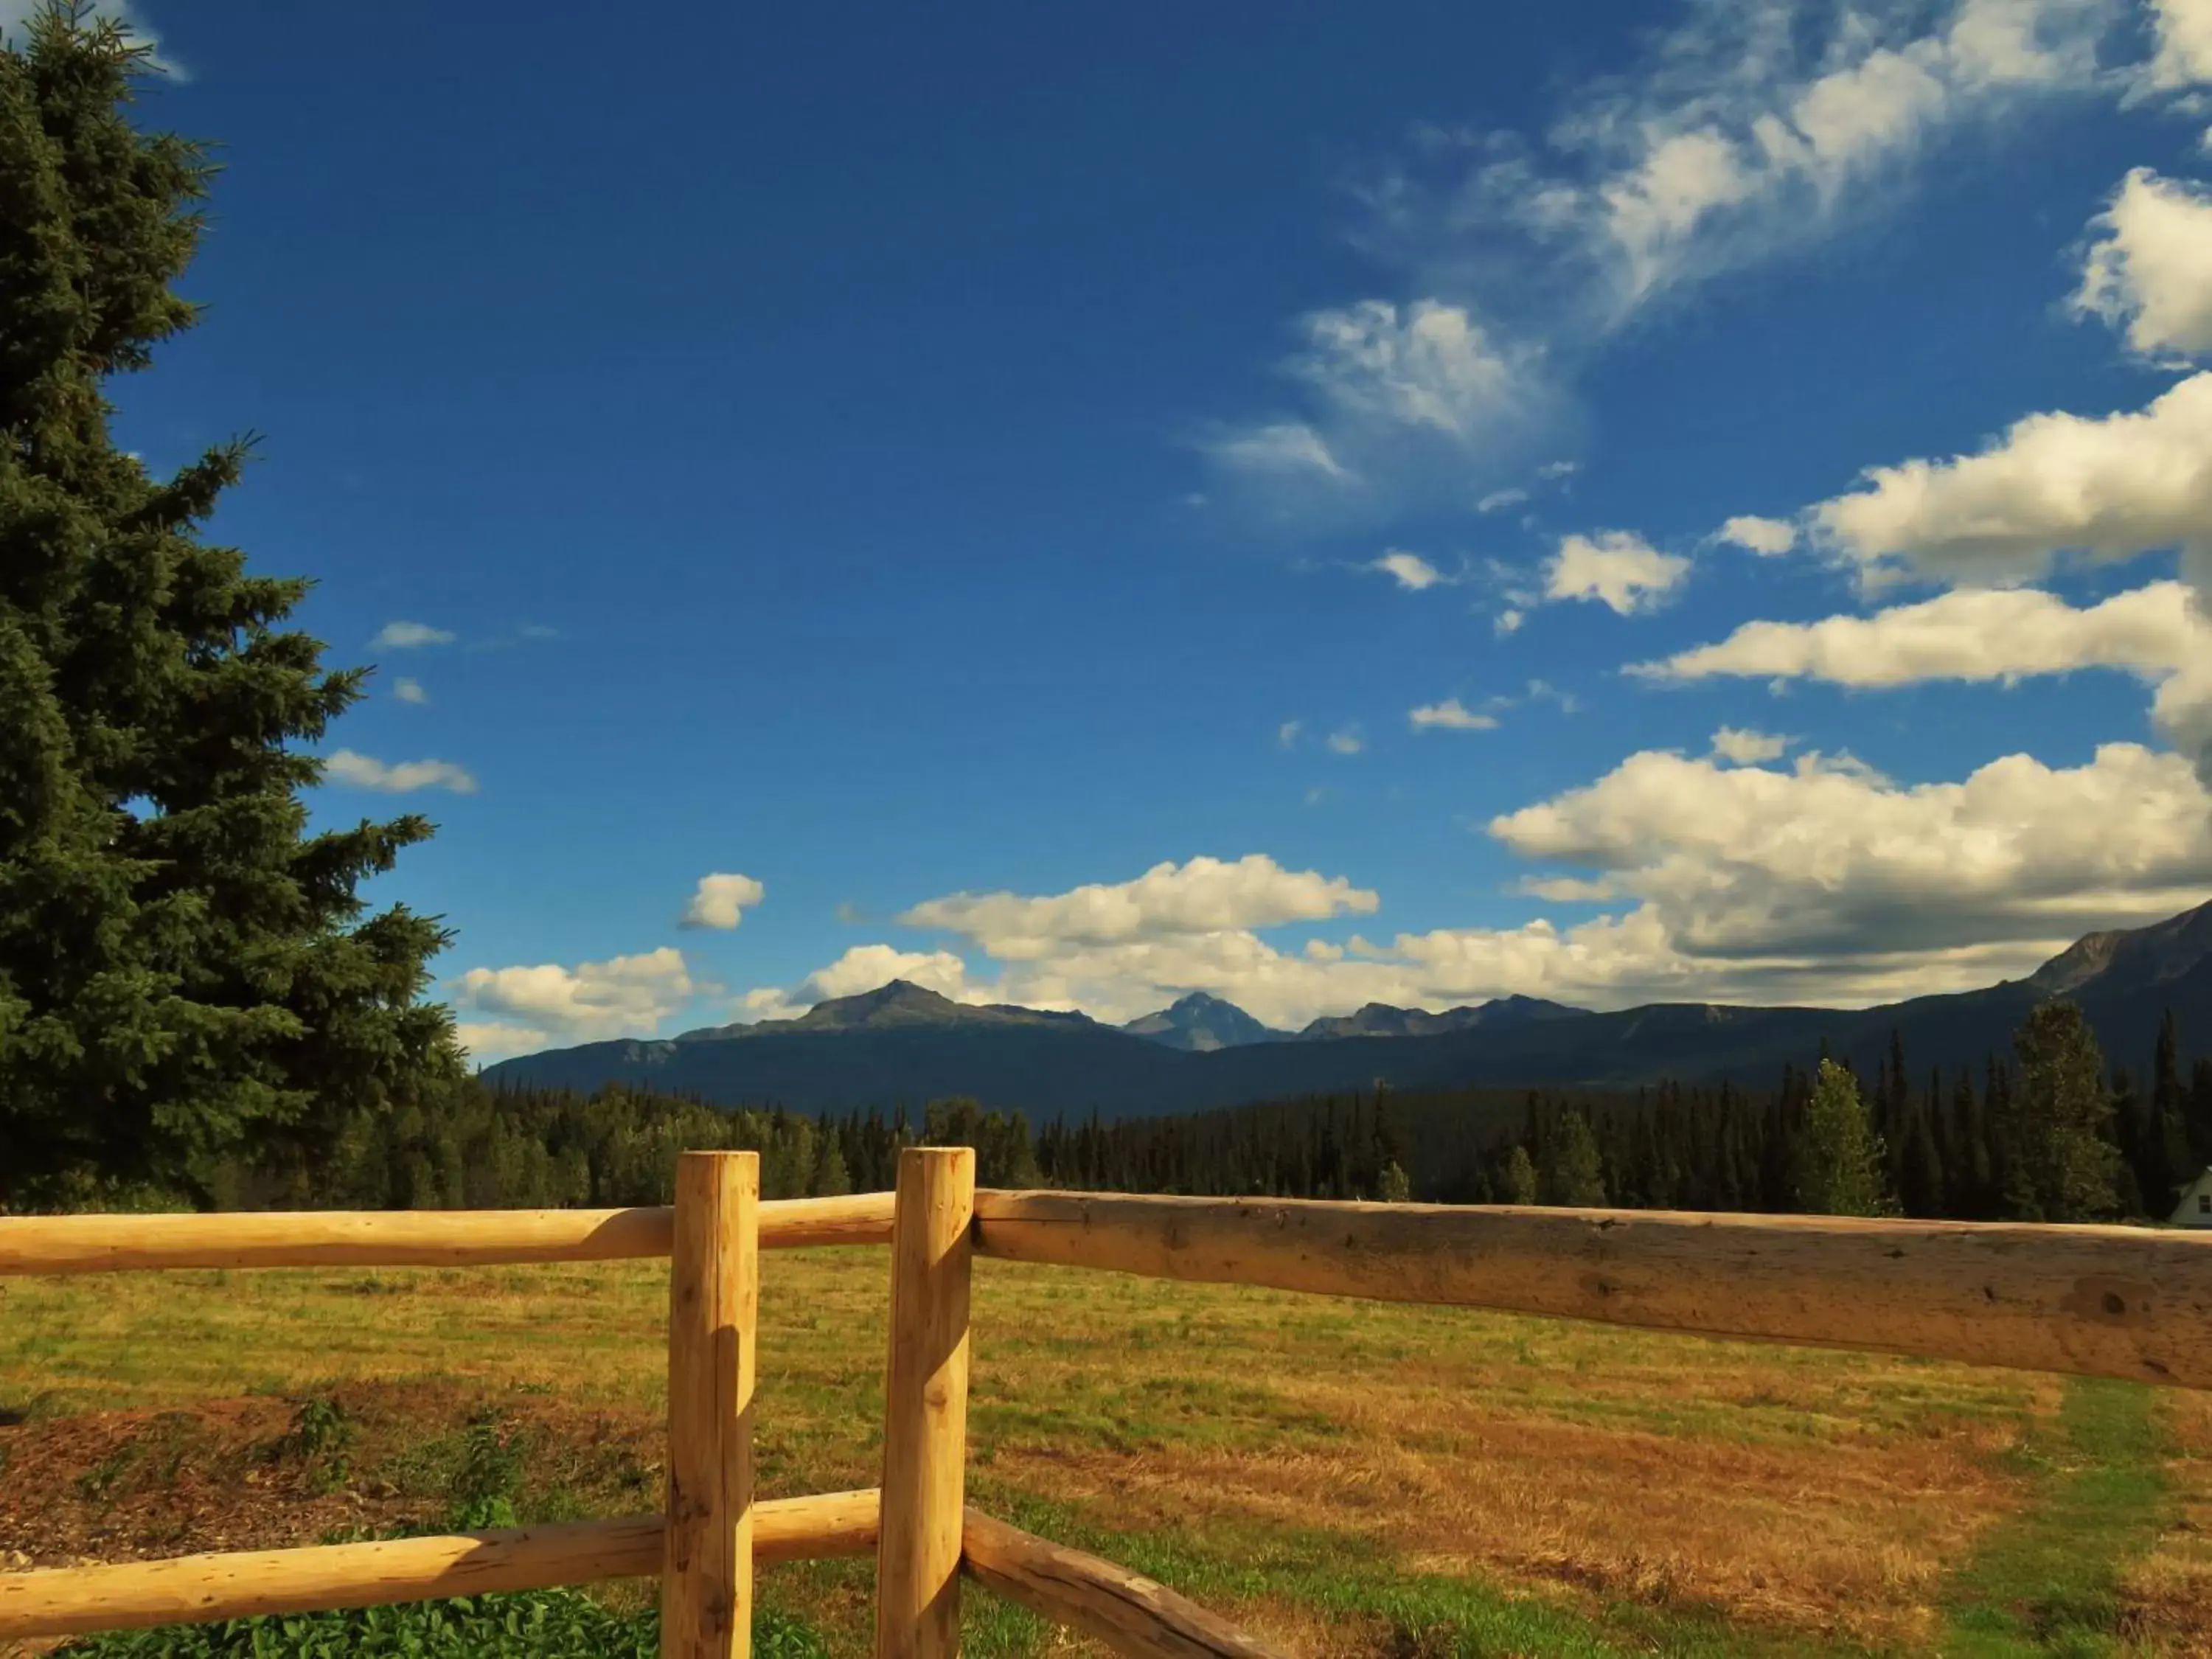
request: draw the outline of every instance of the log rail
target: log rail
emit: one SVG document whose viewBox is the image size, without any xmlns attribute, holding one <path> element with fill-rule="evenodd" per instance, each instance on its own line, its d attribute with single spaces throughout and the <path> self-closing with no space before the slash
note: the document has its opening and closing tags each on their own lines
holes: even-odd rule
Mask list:
<svg viewBox="0 0 2212 1659">
<path fill-rule="evenodd" d="M 1159 1584 L 963 1506 L 971 1256 L 1294 1291 L 1502 1310 L 1730 1339 L 1837 1347 L 2197 1389 L 2212 1388 L 2212 1236 L 2151 1229 L 976 1190 L 966 1148 L 902 1152 L 897 1192 L 763 1203 L 752 1152 L 684 1154 L 675 1206 L 587 1211 L 0 1217 L 0 1276 L 187 1268 L 413 1267 L 650 1258 L 671 1260 L 669 1508 L 664 1516 L 313 1547 L 0 1574 L 0 1641 L 653 1576 L 663 1583 L 663 1655 L 739 1659 L 749 1651 L 752 1572 L 789 1560 L 873 1553 L 878 1562 L 876 1659 L 950 1659 L 958 1652 L 958 1591 L 963 1577 L 1128 1655 L 1159 1659 L 1267 1659 L 1273 1649 Z M 890 1245 L 892 1286 L 883 1481 L 877 1489 L 757 1502 L 750 1486 L 757 1250 L 823 1245 Z"/>
</svg>

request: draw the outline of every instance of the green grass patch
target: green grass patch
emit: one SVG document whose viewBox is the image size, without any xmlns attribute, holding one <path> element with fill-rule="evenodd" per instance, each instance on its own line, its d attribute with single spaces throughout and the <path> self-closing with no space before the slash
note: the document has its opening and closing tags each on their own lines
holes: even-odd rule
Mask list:
<svg viewBox="0 0 2212 1659">
<path fill-rule="evenodd" d="M 2149 1549 L 2158 1533 L 2166 1495 L 2151 1390 L 2137 1384 L 2085 1379 L 2069 1382 L 2056 1420 L 2039 1425 L 2010 1456 L 2036 1491 L 2017 1516 L 1994 1529 L 1949 1587 L 1947 1600 L 1951 1638 L 1944 1651 L 1960 1659 L 2085 1659 L 2125 1651 L 2119 1578 L 2126 1565 Z"/>
</svg>

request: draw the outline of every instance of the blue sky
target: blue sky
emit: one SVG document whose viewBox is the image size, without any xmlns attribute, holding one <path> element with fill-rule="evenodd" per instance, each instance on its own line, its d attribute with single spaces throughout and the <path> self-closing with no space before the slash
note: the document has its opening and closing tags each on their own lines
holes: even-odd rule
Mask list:
<svg viewBox="0 0 2212 1659">
<path fill-rule="evenodd" d="M 143 0 L 131 13 L 178 70 L 144 117 L 226 146 L 204 250 L 185 284 L 207 317 L 118 396 L 121 437 L 161 470 L 237 431 L 263 434 L 260 459 L 213 526 L 263 569 L 319 579 L 305 617 L 337 663 L 375 662 L 371 696 L 332 733 L 321 818 L 422 809 L 441 827 L 377 892 L 448 918 L 441 985 L 478 1054 L 782 1013 L 902 974 L 955 994 L 1132 1015 L 1203 988 L 1287 1025 L 1373 999 L 1440 1007 L 1516 991 L 1601 1006 L 1656 1000 L 1869 1002 L 2020 974 L 2086 928 L 2143 922 L 2212 895 L 2211 584 L 2212 352 L 2212 0 L 1970 0 L 1949 5 L 1653 4 L 732 9 L 629 29 L 583 7 L 295 9 Z"/>
</svg>

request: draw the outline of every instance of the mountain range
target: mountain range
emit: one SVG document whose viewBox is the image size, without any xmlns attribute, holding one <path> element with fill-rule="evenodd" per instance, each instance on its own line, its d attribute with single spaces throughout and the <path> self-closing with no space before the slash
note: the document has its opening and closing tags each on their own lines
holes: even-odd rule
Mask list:
<svg viewBox="0 0 2212 1659">
<path fill-rule="evenodd" d="M 799 1018 L 702 1029 L 665 1040 L 616 1040 L 514 1058 L 485 1069 L 489 1081 L 586 1089 L 616 1082 L 689 1092 L 724 1105 L 774 1101 L 805 1111 L 921 1105 L 931 1098 L 967 1094 L 990 1108 L 1023 1108 L 1036 1121 L 1097 1112 L 1104 1119 L 1151 1115 L 1387 1083 L 1401 1089 L 1545 1083 L 1619 1089 L 1671 1078 L 1771 1085 L 1785 1063 L 1810 1066 L 1822 1044 L 1869 1072 L 1895 1030 L 1915 1070 L 1973 1065 L 2008 1048 L 2012 1032 L 2037 1002 L 2061 994 L 2079 1001 L 2112 1060 L 2139 1070 L 2148 1060 L 2162 1011 L 2174 1011 L 2185 1050 L 2212 1049 L 2212 902 L 2153 926 L 2087 935 L 2024 980 L 1860 1010 L 1665 1003 L 1601 1013 L 1518 996 L 1438 1013 L 1371 1004 L 1350 1015 L 1315 1020 L 1296 1034 L 1272 1030 L 1229 1002 L 1198 993 L 1119 1028 L 1079 1013 L 958 1004 L 906 981 L 820 1004 Z"/>
</svg>

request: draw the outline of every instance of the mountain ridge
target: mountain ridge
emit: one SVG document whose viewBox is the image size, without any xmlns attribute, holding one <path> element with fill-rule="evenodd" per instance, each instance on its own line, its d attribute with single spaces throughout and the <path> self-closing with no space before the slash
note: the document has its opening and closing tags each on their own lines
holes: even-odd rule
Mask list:
<svg viewBox="0 0 2212 1659">
<path fill-rule="evenodd" d="M 2088 934 L 2025 979 L 1856 1010 L 1689 1003 L 1521 1016 L 1396 1034 L 1288 1035 L 1202 1049 L 1181 1048 L 1078 1014 L 961 1005 L 900 981 L 794 1020 L 737 1028 L 734 1038 L 622 1039 L 515 1058 L 485 1069 L 487 1079 L 585 1089 L 624 1081 L 693 1092 L 725 1105 L 779 1100 L 798 1110 L 841 1110 L 960 1095 L 1042 1118 L 1097 1110 L 1103 1117 L 1146 1116 L 1306 1093 L 1371 1087 L 1379 1079 L 1406 1089 L 1492 1084 L 1632 1088 L 1662 1079 L 1771 1085 L 1784 1063 L 1809 1066 L 1822 1045 L 1870 1071 L 1894 1029 L 1916 1069 L 1974 1065 L 2008 1048 L 2012 1032 L 2035 1004 L 2060 991 L 2079 1001 L 2113 1060 L 2137 1067 L 2148 1055 L 2162 1008 L 2172 1006 L 2186 1042 L 2212 1048 L 2212 902 L 2145 927 Z"/>
</svg>

